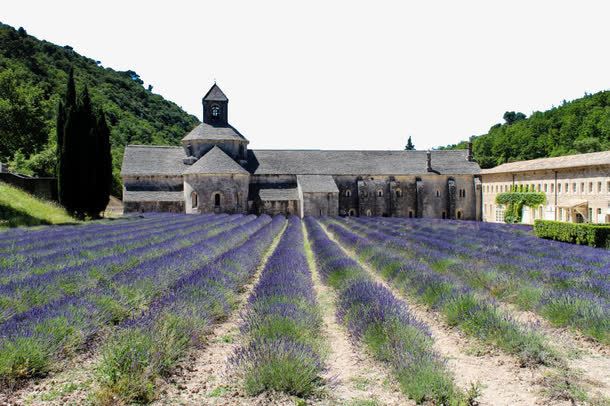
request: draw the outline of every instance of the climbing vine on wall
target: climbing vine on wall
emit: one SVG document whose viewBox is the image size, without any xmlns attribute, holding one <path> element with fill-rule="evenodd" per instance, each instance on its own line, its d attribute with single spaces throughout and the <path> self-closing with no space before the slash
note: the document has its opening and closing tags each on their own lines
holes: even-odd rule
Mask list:
<svg viewBox="0 0 610 406">
<path fill-rule="evenodd" d="M 546 203 L 546 194 L 539 192 L 522 192 L 513 191 L 498 194 L 496 197 L 496 203 L 507 206 L 504 217 L 505 223 L 520 223 L 522 218 L 522 209 L 524 205 L 533 208 Z"/>
</svg>

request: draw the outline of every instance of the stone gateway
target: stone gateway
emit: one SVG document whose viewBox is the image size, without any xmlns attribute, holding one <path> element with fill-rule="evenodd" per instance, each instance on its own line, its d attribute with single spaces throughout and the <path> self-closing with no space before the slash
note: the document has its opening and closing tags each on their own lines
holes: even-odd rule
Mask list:
<svg viewBox="0 0 610 406">
<path fill-rule="evenodd" d="M 183 138 L 181 147 L 130 145 L 126 147 L 122 167 L 124 212 L 163 211 L 194 213 L 225 213 L 286 214 L 322 216 L 329 215 L 362 216 L 397 216 L 481 220 L 482 194 L 478 164 L 473 161 L 469 150 L 426 151 L 288 150 L 253 150 L 248 148 L 249 141 L 228 122 L 228 98 L 215 83 L 203 98 L 203 122 Z"/>
</svg>

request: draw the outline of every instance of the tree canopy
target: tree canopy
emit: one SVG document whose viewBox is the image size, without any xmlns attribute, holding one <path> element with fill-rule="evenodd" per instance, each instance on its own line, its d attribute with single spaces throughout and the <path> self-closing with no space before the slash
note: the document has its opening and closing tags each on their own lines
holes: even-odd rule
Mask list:
<svg viewBox="0 0 610 406">
<path fill-rule="evenodd" d="M 569 102 L 564 101 L 561 105 L 542 112 L 535 112 L 527 119 L 523 113 L 508 112 L 504 114 L 505 123 L 492 126 L 487 134 L 472 137 L 474 159 L 484 168 L 494 167 L 502 163 L 546 157 L 552 157 L 579 153 L 596 152 L 610 149 L 610 91 L 602 91 L 594 94 L 587 94 L 583 97 Z M 438 149 L 465 149 L 468 141 L 463 141 L 457 144 L 442 147 Z"/>
<path fill-rule="evenodd" d="M 143 81 L 137 73 L 131 70 L 122 72 L 102 67 L 101 62 L 80 55 L 68 46 L 60 46 L 32 37 L 22 28 L 18 30 L 0 23 L 0 162 L 9 162 L 13 170 L 30 175 L 47 176 L 54 175 L 56 164 L 55 154 L 57 138 L 55 121 L 58 103 L 64 93 L 70 67 L 74 67 L 76 85 L 80 87 L 87 83 L 92 103 L 104 110 L 110 133 L 113 173 L 113 194 L 121 195 L 120 169 L 124 147 L 128 144 L 178 144 L 181 138 L 199 122 L 197 118 L 185 112 L 177 105 L 152 92 L 152 86 L 144 87 Z"/>
</svg>

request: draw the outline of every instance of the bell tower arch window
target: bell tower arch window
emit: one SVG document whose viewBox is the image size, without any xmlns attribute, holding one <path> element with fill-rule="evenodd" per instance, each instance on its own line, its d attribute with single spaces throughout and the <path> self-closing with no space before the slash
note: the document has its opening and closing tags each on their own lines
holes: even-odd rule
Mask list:
<svg viewBox="0 0 610 406">
<path fill-rule="evenodd" d="M 211 108 L 211 114 L 213 119 L 218 119 L 220 116 L 220 107 L 217 105 L 213 105 Z"/>
</svg>

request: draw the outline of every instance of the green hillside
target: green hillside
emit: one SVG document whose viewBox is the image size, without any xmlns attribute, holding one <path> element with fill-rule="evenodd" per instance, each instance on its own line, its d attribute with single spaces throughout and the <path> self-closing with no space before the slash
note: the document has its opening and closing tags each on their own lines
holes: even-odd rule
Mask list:
<svg viewBox="0 0 610 406">
<path fill-rule="evenodd" d="M 44 200 L 39 199 L 28 193 L 20 189 L 0 181 L 0 230 L 5 227 L 26 226 L 52 224 L 59 224 L 76 223 L 77 221 L 73 218 L 60 206 Z"/>
<path fill-rule="evenodd" d="M 111 132 L 114 175 L 113 194 L 119 194 L 121 189 L 119 174 L 124 146 L 130 143 L 147 144 L 177 144 L 182 137 L 198 123 L 198 118 L 188 114 L 175 104 L 152 92 L 152 87 L 144 88 L 144 83 L 134 71 L 122 72 L 103 67 L 100 62 L 78 54 L 70 46 L 59 46 L 28 35 L 24 29 L 15 29 L 0 22 L 0 162 L 9 162 L 13 170 L 26 174 L 45 176 L 54 175 L 56 134 L 55 129 L 55 116 L 59 98 L 65 91 L 69 67 L 74 66 L 77 87 L 88 85 L 94 104 L 104 109 Z"/>
<path fill-rule="evenodd" d="M 522 113 L 508 112 L 504 115 L 505 123 L 492 126 L 487 134 L 473 137 L 473 152 L 475 158 L 484 169 L 508 162 L 581 153 L 610 150 L 610 91 L 603 91 L 593 94 L 587 94 L 582 98 L 567 102 L 565 101 L 559 106 L 543 112 L 536 112 L 527 118 Z M 467 141 L 463 141 L 457 144 L 438 148 L 441 149 L 458 149 L 466 147 Z"/>
</svg>

